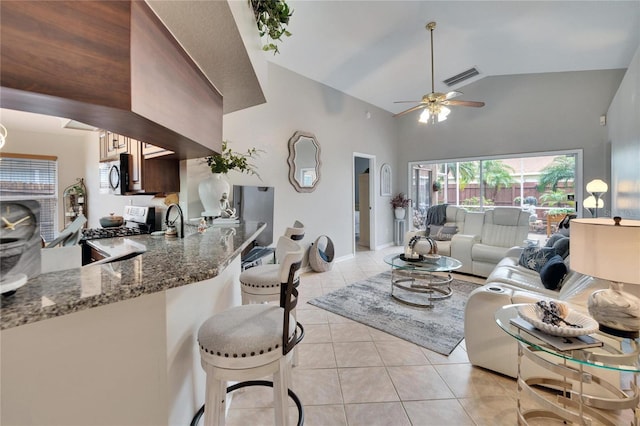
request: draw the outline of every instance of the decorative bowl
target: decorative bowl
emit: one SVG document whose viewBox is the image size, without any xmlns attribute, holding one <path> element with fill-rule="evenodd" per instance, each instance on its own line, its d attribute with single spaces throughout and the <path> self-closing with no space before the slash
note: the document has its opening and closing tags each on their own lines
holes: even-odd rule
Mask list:
<svg viewBox="0 0 640 426">
<path fill-rule="evenodd" d="M 403 254 L 400 254 L 400 259 L 406 262 L 420 262 L 424 260 L 424 259 L 423 255 L 415 255 L 418 257 L 407 257 Z"/>
<path fill-rule="evenodd" d="M 103 228 L 118 227 L 123 225 L 124 221 L 122 216 L 117 216 L 113 213 L 111 213 L 110 216 L 103 217 L 99 219 L 100 224 Z"/>
<path fill-rule="evenodd" d="M 424 260 L 427 262 L 432 263 L 436 263 L 440 260 L 441 256 L 437 254 L 427 254 L 425 255 L 424 256 Z"/>
<path fill-rule="evenodd" d="M 569 308 L 565 303 L 554 301 L 560 307 L 561 317 L 570 323 L 582 326 L 580 327 L 572 327 L 562 322 L 557 325 L 547 323 L 542 321 L 544 314 L 543 310 L 535 304 L 529 304 L 518 307 L 518 314 L 524 319 L 538 329 L 550 335 L 568 337 L 586 335 L 594 333 L 598 330 L 598 323 L 591 317 Z"/>
</svg>

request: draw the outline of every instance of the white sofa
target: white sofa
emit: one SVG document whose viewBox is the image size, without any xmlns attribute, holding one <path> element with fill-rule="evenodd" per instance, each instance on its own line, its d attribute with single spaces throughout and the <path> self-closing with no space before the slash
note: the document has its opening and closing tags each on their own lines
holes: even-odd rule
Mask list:
<svg viewBox="0 0 640 426">
<path fill-rule="evenodd" d="M 483 277 L 487 277 L 498 263 L 503 259 L 511 247 L 522 245 L 529 232 L 529 213 L 515 207 L 497 207 L 484 213 L 474 212 L 469 212 L 462 208 L 449 205 L 446 209 L 446 220 L 445 225 L 455 225 L 459 231 L 452 237 L 451 241 L 437 241 L 438 253 L 442 255 L 450 256 L 462 262 L 462 267 L 456 271 Z M 425 235 L 427 231 L 409 231 L 405 237 L 405 245 L 413 235 Z M 415 249 L 420 253 L 420 242 Z"/>
<path fill-rule="evenodd" d="M 537 273 L 517 264 L 523 248 L 513 248 L 508 252 L 506 257 L 496 266 L 487 279 L 484 285 L 471 293 L 465 308 L 465 344 L 469 360 L 472 364 L 513 378 L 517 377 L 517 341 L 499 328 L 495 321 L 495 312 L 505 305 L 521 303 L 533 303 L 542 299 L 552 299 L 564 301 L 572 308 L 588 315 L 587 302 L 592 291 L 609 287 L 609 282 L 588 276 L 569 270 L 560 291 L 549 290 L 544 287 Z M 621 376 L 618 371 L 585 367 L 587 371 L 591 372 L 612 384 L 624 387 L 628 386 L 628 377 Z M 560 377 L 525 359 L 521 367 L 521 374 L 523 378 L 537 377 L 558 378 Z M 611 397 L 609 393 L 601 388 L 592 384 L 585 384 L 585 391 L 597 395 Z M 603 338 L 606 343 L 622 351 L 619 340 Z M 630 286 L 626 290 L 638 296 L 638 286 Z M 558 358 L 542 354 L 553 363 L 559 362 Z M 568 256 L 564 264 L 570 264 Z"/>
<path fill-rule="evenodd" d="M 587 314 L 587 300 L 590 294 L 597 289 L 608 287 L 608 282 L 584 275 L 570 270 L 559 291 L 549 290 L 544 287 L 538 273 L 518 264 L 521 248 L 512 248 L 493 270 L 483 285 L 471 293 L 465 307 L 465 341 L 469 360 L 472 364 L 512 377 L 516 377 L 517 369 L 517 342 L 497 326 L 494 315 L 499 308 L 506 305 L 520 303 L 531 303 L 543 299 L 552 299 L 564 301 L 570 304 L 572 308 Z"/>
</svg>

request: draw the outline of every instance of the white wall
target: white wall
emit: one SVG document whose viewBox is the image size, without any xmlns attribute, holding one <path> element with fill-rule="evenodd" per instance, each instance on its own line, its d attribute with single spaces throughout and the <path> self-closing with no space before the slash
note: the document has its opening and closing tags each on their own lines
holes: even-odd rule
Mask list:
<svg viewBox="0 0 640 426">
<path fill-rule="evenodd" d="M 264 151 L 255 162 L 262 181 L 253 176 L 232 172 L 228 177 L 231 184 L 244 185 L 262 185 L 275 187 L 274 235 L 279 235 L 296 220 L 303 222 L 306 228 L 304 243 L 308 244 L 324 233 L 333 240 L 337 258 L 352 254 L 353 224 L 353 152 L 376 155 L 376 184 L 379 189 L 379 168 L 384 163 L 396 164 L 396 126 L 391 114 L 273 64 L 269 64 L 266 92 L 268 100 L 266 104 L 224 115 L 223 133 L 233 151 L 244 151 L 252 146 Z M 321 161 L 320 180 L 314 192 L 298 194 L 288 180 L 288 139 L 298 130 L 313 133 L 321 147 Z M 393 221 L 389 198 L 376 195 L 376 247 L 392 242 Z M 196 164 L 197 159 L 188 162 L 189 180 L 187 192 L 191 194 L 197 193 L 197 176 L 203 176 L 202 170 L 207 165 Z M 189 201 L 189 217 L 193 217 L 192 205 Z M 369 120 L 366 115 L 367 110 L 372 115 Z"/>
<path fill-rule="evenodd" d="M 607 117 L 612 160 L 610 193 L 612 193 L 612 215 L 616 215 L 626 218 L 633 218 L 640 219 L 640 80 L 640 47 L 639 47 L 610 106 Z"/>
<path fill-rule="evenodd" d="M 624 74 L 624 70 L 607 70 L 486 77 L 461 89 L 464 93 L 460 99 L 483 101 L 487 104 L 482 108 L 454 107 L 447 120 L 434 126 L 419 124 L 417 114 L 408 114 L 399 119 L 399 166 L 405 171 L 398 176 L 404 191 L 407 186 L 407 161 L 446 159 L 584 148 L 584 183 L 596 178 L 604 178 L 608 170 L 607 128 L 599 125 L 599 117 L 605 114 Z"/>
</svg>

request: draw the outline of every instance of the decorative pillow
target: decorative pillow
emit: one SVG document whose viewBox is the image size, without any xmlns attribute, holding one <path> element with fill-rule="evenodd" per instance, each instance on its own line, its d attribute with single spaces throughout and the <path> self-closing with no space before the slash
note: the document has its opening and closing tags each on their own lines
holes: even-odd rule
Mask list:
<svg viewBox="0 0 640 426">
<path fill-rule="evenodd" d="M 562 282 L 568 271 L 566 266 L 561 256 L 559 255 L 555 255 L 548 260 L 542 267 L 540 270 L 540 277 L 542 282 L 546 289 L 556 290 L 560 289 Z"/>
<path fill-rule="evenodd" d="M 454 235 L 458 232 L 457 226 L 452 226 L 446 225 L 442 226 L 430 225 L 429 228 L 429 236 L 437 241 L 450 241 Z"/>
<path fill-rule="evenodd" d="M 546 242 L 545 245 L 545 247 L 553 247 L 554 243 L 560 239 L 563 238 L 567 238 L 563 235 L 558 233 L 553 233 Z"/>
<path fill-rule="evenodd" d="M 564 236 L 561 238 L 559 238 L 554 242 L 553 247 L 556 251 L 556 254 L 561 256 L 564 260 L 569 254 L 570 237 L 564 237 Z"/>
<path fill-rule="evenodd" d="M 543 265 L 547 263 L 548 260 L 556 254 L 554 247 L 544 247 L 540 248 L 534 247 L 528 247 L 524 248 L 519 260 L 520 265 L 532 270 L 539 272 Z"/>
<path fill-rule="evenodd" d="M 318 252 L 323 261 L 328 262 L 329 262 L 329 259 L 327 255 L 324 251 L 319 249 Z"/>
</svg>

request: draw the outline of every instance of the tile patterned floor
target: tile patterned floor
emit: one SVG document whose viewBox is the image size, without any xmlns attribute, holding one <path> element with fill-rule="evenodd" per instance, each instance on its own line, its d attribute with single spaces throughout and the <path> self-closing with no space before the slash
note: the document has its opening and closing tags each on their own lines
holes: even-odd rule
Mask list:
<svg viewBox="0 0 640 426">
<path fill-rule="evenodd" d="M 374 252 L 360 250 L 355 258 L 335 264 L 332 271 L 321 273 L 307 272 L 301 278 L 301 299 L 298 308 L 298 318 L 305 327 L 306 335 L 299 347 L 299 364 L 292 371 L 292 387 L 305 405 L 305 426 L 330 426 L 473 425 L 516 425 L 515 381 L 471 366 L 468 361 L 463 341 L 449 357 L 444 356 L 345 318 L 307 304 L 308 300 L 343 286 L 389 269 L 382 259 L 385 255 L 399 251 L 398 246 Z M 228 425 L 273 425 L 272 391 L 268 388 L 246 388 L 234 393 L 228 418 Z M 290 417 L 294 425 L 297 413 L 293 405 L 290 409 Z M 467 276 L 460 276 L 466 280 L 474 280 Z M 475 279 L 479 284 L 485 280 Z"/>
</svg>

